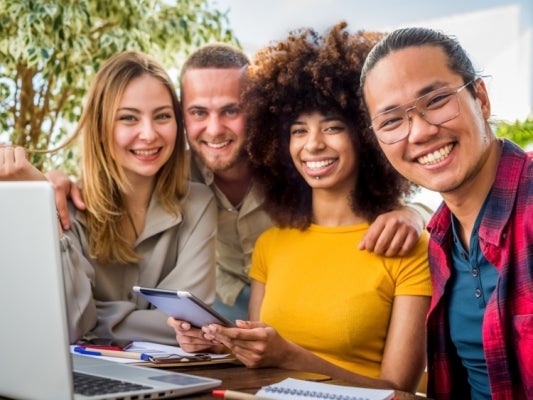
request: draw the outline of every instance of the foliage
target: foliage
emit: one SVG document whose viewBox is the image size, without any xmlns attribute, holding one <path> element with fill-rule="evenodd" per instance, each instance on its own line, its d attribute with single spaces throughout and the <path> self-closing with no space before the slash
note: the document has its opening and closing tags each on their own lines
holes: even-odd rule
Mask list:
<svg viewBox="0 0 533 400">
<path fill-rule="evenodd" d="M 514 123 L 500 122 L 497 124 L 496 131 L 496 136 L 507 138 L 520 145 L 523 149 L 533 144 L 533 116 L 523 121 L 515 121 Z"/>
<path fill-rule="evenodd" d="M 66 136 L 79 117 L 83 99 L 91 79 L 102 63 L 114 53 L 130 49 L 138 49 L 152 55 L 168 69 L 176 68 L 188 51 L 210 41 L 236 42 L 232 32 L 228 27 L 227 14 L 214 9 L 207 0 L 81 0 L 0 0 L 0 140 L 32 149 L 49 149 L 57 146 Z M 32 162 L 39 168 L 46 169 L 62 164 L 62 168 L 72 169 L 75 157 L 72 149 L 54 156 L 33 154 Z"/>
</svg>

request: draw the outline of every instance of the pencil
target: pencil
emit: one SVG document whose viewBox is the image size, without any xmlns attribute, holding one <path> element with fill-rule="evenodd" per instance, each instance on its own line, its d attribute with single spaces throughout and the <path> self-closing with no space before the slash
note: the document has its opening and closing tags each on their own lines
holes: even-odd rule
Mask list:
<svg viewBox="0 0 533 400">
<path fill-rule="evenodd" d="M 213 390 L 212 393 L 213 396 L 230 400 L 272 400 L 269 398 L 262 397 L 247 393 L 229 390 Z"/>
</svg>

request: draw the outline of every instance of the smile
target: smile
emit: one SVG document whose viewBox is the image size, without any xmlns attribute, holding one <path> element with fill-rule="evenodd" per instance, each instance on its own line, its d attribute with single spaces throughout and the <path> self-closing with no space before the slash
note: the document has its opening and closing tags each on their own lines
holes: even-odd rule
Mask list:
<svg viewBox="0 0 533 400">
<path fill-rule="evenodd" d="M 313 170 L 317 170 L 319 169 L 327 166 L 330 165 L 336 161 L 332 159 L 328 160 L 316 161 L 309 161 L 305 162 L 306 166 L 310 169 Z"/>
<path fill-rule="evenodd" d="M 417 160 L 420 164 L 425 165 L 430 165 L 435 164 L 444 160 L 451 152 L 454 146 L 452 143 L 438 150 L 418 158 Z"/>
<path fill-rule="evenodd" d="M 160 150 L 160 148 L 155 148 L 157 149 L 143 150 L 131 150 L 132 153 L 139 156 L 149 156 L 157 154 Z"/>
<path fill-rule="evenodd" d="M 211 148 L 218 149 L 225 147 L 231 143 L 231 140 L 228 140 L 223 142 L 217 143 L 215 143 L 205 142 L 206 145 Z"/>
</svg>

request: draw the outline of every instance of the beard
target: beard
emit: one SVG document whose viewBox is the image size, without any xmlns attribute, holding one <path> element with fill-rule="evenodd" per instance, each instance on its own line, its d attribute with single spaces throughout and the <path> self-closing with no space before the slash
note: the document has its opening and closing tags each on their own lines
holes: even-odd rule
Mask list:
<svg viewBox="0 0 533 400">
<path fill-rule="evenodd" d="M 235 149 L 231 154 L 222 156 L 217 156 L 207 155 L 200 150 L 196 145 L 191 145 L 191 149 L 196 156 L 201 162 L 207 168 L 214 173 L 227 171 L 246 160 L 247 154 L 243 145 Z"/>
</svg>

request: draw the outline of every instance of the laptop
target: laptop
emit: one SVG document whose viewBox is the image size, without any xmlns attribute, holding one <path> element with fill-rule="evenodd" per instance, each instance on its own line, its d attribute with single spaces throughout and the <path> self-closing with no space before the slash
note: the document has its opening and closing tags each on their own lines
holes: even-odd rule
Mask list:
<svg viewBox="0 0 533 400">
<path fill-rule="evenodd" d="M 86 356 L 70 354 L 62 270 L 60 259 L 57 221 L 53 189 L 49 183 L 44 182 L 0 182 L 0 319 L 1 323 L 0 332 L 0 396 L 11 398 L 39 400 L 88 399 L 157 399 L 181 396 L 210 389 L 221 384 L 220 380 L 169 371 L 162 369 L 128 365 Z M 115 393 L 79 395 L 74 393 L 73 375 L 93 376 L 136 384 L 133 388 L 124 390 L 116 383 L 111 383 L 111 390 L 121 390 Z"/>
</svg>

